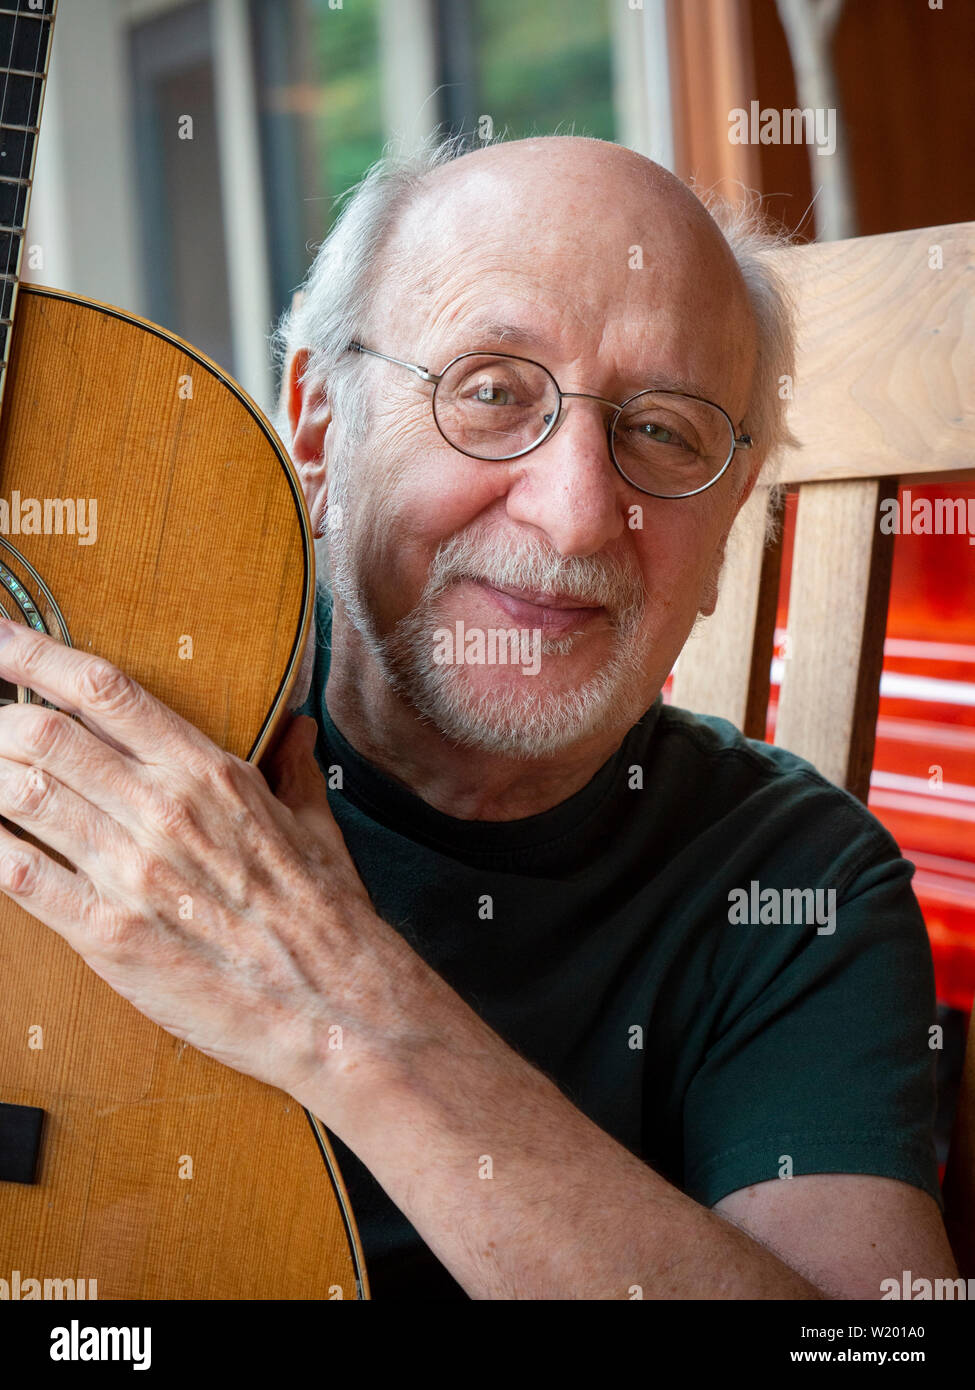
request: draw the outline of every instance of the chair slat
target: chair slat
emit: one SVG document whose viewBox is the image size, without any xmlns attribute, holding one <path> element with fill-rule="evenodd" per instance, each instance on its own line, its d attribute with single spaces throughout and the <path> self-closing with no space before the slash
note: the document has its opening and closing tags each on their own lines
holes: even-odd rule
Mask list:
<svg viewBox="0 0 975 1390">
<path fill-rule="evenodd" d="M 674 677 L 673 703 L 694 711 L 727 718 L 751 737 L 764 739 L 781 557 L 781 525 L 775 542 L 765 546 L 766 518 L 770 505 L 769 490 L 757 486 L 738 516 L 729 539 L 726 559 L 721 578 L 718 605 L 712 617 L 701 620 L 679 657 Z M 776 523 L 781 521 L 781 501 L 776 498 Z"/>
<path fill-rule="evenodd" d="M 960 469 L 975 477 L 975 299 L 975 221 L 786 249 L 779 253 L 779 268 L 796 293 L 800 314 L 796 391 L 788 423 L 805 448 L 786 454 L 779 479 L 784 483 L 863 477 L 900 476 L 902 481 L 925 482 Z"/>
<path fill-rule="evenodd" d="M 879 529 L 879 508 L 885 499 L 896 496 L 897 478 L 804 485 L 800 490 L 793 556 L 787 650 L 780 693 L 775 743 L 811 761 L 823 775 L 866 801 L 874 747 L 894 539 Z"/>
</svg>

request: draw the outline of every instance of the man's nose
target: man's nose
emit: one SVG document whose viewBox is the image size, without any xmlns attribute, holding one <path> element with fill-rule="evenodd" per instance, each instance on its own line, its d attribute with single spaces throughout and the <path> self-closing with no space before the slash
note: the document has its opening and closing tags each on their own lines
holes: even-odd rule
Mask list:
<svg viewBox="0 0 975 1390">
<path fill-rule="evenodd" d="M 507 515 L 543 531 L 562 554 L 593 554 L 618 537 L 625 528 L 626 499 L 622 496 L 625 485 L 617 472 L 611 456 L 608 428 L 614 403 L 595 397 L 565 392 L 561 413 L 554 430 L 540 446 L 523 458 L 523 471 L 507 496 Z"/>
</svg>

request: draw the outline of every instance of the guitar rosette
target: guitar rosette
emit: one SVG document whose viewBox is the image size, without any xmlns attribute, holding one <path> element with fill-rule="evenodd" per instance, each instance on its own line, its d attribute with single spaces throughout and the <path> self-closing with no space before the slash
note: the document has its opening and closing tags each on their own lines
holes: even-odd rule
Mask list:
<svg viewBox="0 0 975 1390">
<path fill-rule="evenodd" d="M 16 548 L 0 534 L 0 616 L 21 623 L 71 645 L 68 629 L 62 614 L 50 590 L 37 571 Z M 38 697 L 29 689 L 0 679 L 0 704 L 38 702 Z"/>
</svg>

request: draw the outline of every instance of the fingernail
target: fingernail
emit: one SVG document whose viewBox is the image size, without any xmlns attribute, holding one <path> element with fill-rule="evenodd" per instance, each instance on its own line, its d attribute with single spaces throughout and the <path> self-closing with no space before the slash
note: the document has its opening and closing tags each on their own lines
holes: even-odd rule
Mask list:
<svg viewBox="0 0 975 1390">
<path fill-rule="evenodd" d="M 11 620 L 0 618 L 0 645 L 2 645 L 13 637 L 17 624 Z"/>
</svg>

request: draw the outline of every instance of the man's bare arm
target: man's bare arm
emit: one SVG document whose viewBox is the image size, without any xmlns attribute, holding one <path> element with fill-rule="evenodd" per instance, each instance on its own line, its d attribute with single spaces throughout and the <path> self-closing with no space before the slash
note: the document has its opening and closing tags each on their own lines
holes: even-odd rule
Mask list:
<svg viewBox="0 0 975 1390">
<path fill-rule="evenodd" d="M 338 1106 L 334 1074 L 318 1098 L 313 1082 L 297 1098 L 326 1119 L 373 1173 L 455 1279 L 475 1298 L 815 1299 L 831 1296 L 870 1296 L 846 1292 L 864 1248 L 861 1229 L 837 1233 L 831 1260 L 816 1259 L 822 1280 L 815 1284 L 738 1225 L 681 1193 L 578 1111 L 554 1084 L 506 1045 L 415 955 L 413 969 L 399 967 L 395 1019 L 375 1020 L 375 1032 L 360 1066 L 352 1049 Z M 803 1216 L 790 1237 L 783 1203 L 802 1191 L 802 1178 L 778 1185 L 775 1236 L 797 1266 L 804 1269 L 802 1244 L 829 1213 L 828 1194 Z M 951 1277 L 950 1253 L 934 1244 L 914 1250 L 914 1271 Z M 886 1186 L 931 1201 L 901 1183 Z"/>
<path fill-rule="evenodd" d="M 891 1178 L 854 1174 L 807 1174 L 787 1180 L 770 1180 L 727 1194 L 714 1207 L 787 1260 L 798 1251 L 805 1275 L 837 1297 L 852 1299 L 879 1299 L 882 1295 L 884 1282 L 893 1279 L 901 1289 L 905 1270 L 914 1278 L 956 1278 L 957 1273 L 942 1217 L 933 1198 L 920 1189 Z"/>
</svg>

